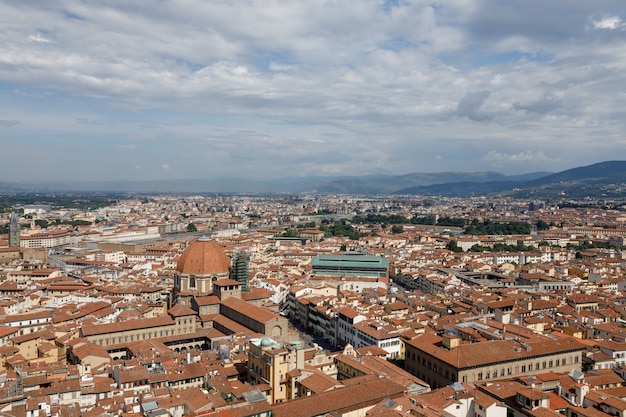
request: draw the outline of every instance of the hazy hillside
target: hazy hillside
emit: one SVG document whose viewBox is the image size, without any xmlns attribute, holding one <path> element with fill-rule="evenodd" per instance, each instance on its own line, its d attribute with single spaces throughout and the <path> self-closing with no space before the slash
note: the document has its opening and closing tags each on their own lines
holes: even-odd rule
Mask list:
<svg viewBox="0 0 626 417">
<path fill-rule="evenodd" d="M 577 198 L 591 197 L 596 198 L 626 198 L 626 161 L 608 161 L 587 166 L 575 168 L 533 179 L 528 178 L 522 181 L 474 182 L 450 183 L 402 189 L 398 190 L 396 194 L 436 195 L 461 197 L 465 196 L 498 194 L 504 196 L 527 198 L 560 198 L 564 197 Z"/>
<path fill-rule="evenodd" d="M 441 184 L 463 182 L 497 182 L 510 180 L 510 177 L 496 172 L 477 172 L 473 173 L 461 172 L 442 172 L 440 173 L 414 173 L 402 175 L 368 179 L 358 178 L 337 180 L 320 184 L 313 190 L 318 193 L 355 194 L 380 194 L 393 193 L 403 189 L 409 189 L 412 187 L 420 187 L 429 186 L 435 184 Z M 532 174 L 525 174 L 531 176 L 530 178 L 537 178 L 540 176 L 532 176 Z"/>
<path fill-rule="evenodd" d="M 588 180 L 599 179 L 603 180 L 612 178 L 619 179 L 626 175 L 626 161 L 606 161 L 586 166 L 574 168 L 557 173 L 545 176 L 528 183 L 529 186 L 536 185 L 551 184 L 561 182 Z"/>
</svg>

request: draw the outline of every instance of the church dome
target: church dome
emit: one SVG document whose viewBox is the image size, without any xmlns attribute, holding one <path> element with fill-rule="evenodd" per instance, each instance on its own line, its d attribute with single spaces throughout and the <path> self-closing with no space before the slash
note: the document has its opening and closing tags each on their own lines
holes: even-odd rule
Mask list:
<svg viewBox="0 0 626 417">
<path fill-rule="evenodd" d="M 177 263 L 177 271 L 182 274 L 196 275 L 200 276 L 213 275 L 221 275 L 228 274 L 231 265 L 228 257 L 222 247 L 214 241 L 201 238 L 192 243 L 184 250 Z"/>
</svg>

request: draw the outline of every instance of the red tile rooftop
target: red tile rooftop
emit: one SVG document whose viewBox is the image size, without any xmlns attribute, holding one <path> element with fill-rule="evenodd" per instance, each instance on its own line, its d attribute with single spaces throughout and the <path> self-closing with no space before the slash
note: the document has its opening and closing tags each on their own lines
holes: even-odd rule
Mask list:
<svg viewBox="0 0 626 417">
<path fill-rule="evenodd" d="M 86 325 L 82 327 L 82 336 L 90 336 L 127 331 L 163 326 L 174 325 L 175 321 L 168 315 L 164 315 L 159 317 L 140 319 L 130 320 L 122 322 L 90 325 Z"/>
</svg>

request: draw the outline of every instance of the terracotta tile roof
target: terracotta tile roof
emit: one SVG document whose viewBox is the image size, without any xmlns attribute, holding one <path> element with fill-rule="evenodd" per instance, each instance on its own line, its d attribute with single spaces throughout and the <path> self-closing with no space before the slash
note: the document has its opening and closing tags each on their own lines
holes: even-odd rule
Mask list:
<svg viewBox="0 0 626 417">
<path fill-rule="evenodd" d="M 434 410 L 438 410 L 441 412 L 450 405 L 457 404 L 458 401 L 455 395 L 456 391 L 450 386 L 446 386 L 436 390 L 416 396 L 415 397 L 418 403 Z M 468 390 L 471 388 L 468 386 L 464 386 Z"/>
<path fill-rule="evenodd" d="M 585 378 L 589 385 L 592 389 L 597 388 L 601 388 L 605 386 L 617 386 L 625 384 L 624 380 L 612 369 L 599 369 L 601 370 L 590 371 L 585 374 Z"/>
<path fill-rule="evenodd" d="M 170 308 L 168 312 L 171 316 L 176 317 L 195 315 L 196 315 L 196 312 L 190 308 L 181 305 L 177 305 L 171 308 Z"/>
<path fill-rule="evenodd" d="M 561 417 L 564 415 L 552 409 L 539 407 L 533 410 L 526 410 L 526 411 L 530 416 L 535 417 Z"/>
<path fill-rule="evenodd" d="M 503 361 L 510 361 L 552 353 L 581 350 L 586 347 L 573 338 L 562 337 L 555 339 L 537 336 L 527 340 L 522 345 L 514 340 L 493 340 L 475 343 L 464 343 L 454 349 L 447 349 L 442 346 L 440 337 L 432 333 L 428 333 L 411 340 L 407 340 L 406 344 L 432 355 L 449 364 L 460 369 L 476 366 L 480 366 Z"/>
<path fill-rule="evenodd" d="M 254 288 L 247 292 L 243 292 L 242 295 L 242 299 L 246 301 L 263 299 L 267 298 L 271 295 L 270 291 L 264 288 Z"/>
<path fill-rule="evenodd" d="M 82 326 L 81 331 L 83 337 L 104 334 L 142 329 L 163 326 L 174 325 L 175 321 L 168 315 L 164 315 L 159 317 L 140 319 L 130 320 L 122 322 L 111 323 L 90 325 Z"/>
<path fill-rule="evenodd" d="M 131 369 L 121 370 L 117 372 L 118 377 L 116 378 L 118 383 L 122 384 L 134 382 L 147 381 L 149 378 L 149 372 L 147 368 L 142 366 Z"/>
<path fill-rule="evenodd" d="M 598 404 L 605 404 L 618 410 L 626 410 L 626 400 L 622 399 L 606 393 L 595 391 L 590 391 L 585 398 Z"/>
<path fill-rule="evenodd" d="M 348 318 L 352 319 L 359 315 L 360 313 L 354 309 L 349 307 L 345 307 L 337 310 L 337 313 L 345 316 Z"/>
<path fill-rule="evenodd" d="M 222 301 L 222 305 L 235 311 L 236 311 L 261 323 L 267 323 L 279 317 L 277 314 L 267 309 L 251 304 L 239 299 L 232 297 L 230 297 Z"/>
<path fill-rule="evenodd" d="M 20 329 L 19 327 L 1 326 L 0 327 L 0 338 L 10 335 L 19 331 Z"/>
<path fill-rule="evenodd" d="M 9 315 L 4 319 L 4 323 L 8 323 L 22 321 L 26 321 L 38 319 L 44 319 L 52 317 L 52 312 L 45 310 L 40 310 L 32 312 L 26 313 L 13 315 Z"/>
<path fill-rule="evenodd" d="M 301 380 L 299 384 L 311 391 L 312 394 L 319 394 L 339 385 L 341 385 L 341 383 L 335 379 L 321 372 L 316 372 L 308 377 Z"/>
<path fill-rule="evenodd" d="M 48 340 L 54 340 L 56 337 L 53 331 L 47 328 L 38 331 L 16 336 L 10 339 L 13 344 L 16 345 L 29 341 L 37 339 Z"/>
<path fill-rule="evenodd" d="M 195 297 L 195 301 L 198 306 L 203 306 L 219 304 L 220 302 L 219 298 L 218 297 L 213 295 L 208 295 L 210 296 L 203 296 Z"/>
<path fill-rule="evenodd" d="M 110 361 L 110 356 L 106 350 L 101 346 L 96 344 L 90 343 L 86 343 L 72 348 L 73 353 L 75 357 L 82 361 L 86 358 L 90 356 L 94 356 L 98 357 L 105 358 Z"/>
<path fill-rule="evenodd" d="M 239 286 L 242 284 L 241 283 L 235 280 L 231 279 L 220 279 L 215 281 L 214 281 L 212 285 L 215 286 L 225 287 L 230 286 Z"/>
<path fill-rule="evenodd" d="M 384 378 L 377 378 L 377 379 L 349 387 L 340 388 L 322 393 L 322 394 L 305 397 L 272 406 L 272 415 L 276 417 L 307 417 L 321 415 L 342 410 L 357 410 L 377 404 L 380 400 L 402 396 L 405 389 L 402 385 L 396 383 L 390 379 Z"/>
<path fill-rule="evenodd" d="M 246 327 L 220 314 L 215 317 L 214 322 L 214 326 L 221 328 L 226 329 L 231 332 L 227 334 L 243 334 L 252 336 L 253 335 L 260 335 Z"/>
</svg>

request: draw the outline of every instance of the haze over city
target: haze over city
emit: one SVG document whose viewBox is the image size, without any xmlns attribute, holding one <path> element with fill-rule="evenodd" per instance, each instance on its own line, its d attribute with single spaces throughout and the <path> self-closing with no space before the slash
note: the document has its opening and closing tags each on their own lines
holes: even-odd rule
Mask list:
<svg viewBox="0 0 626 417">
<path fill-rule="evenodd" d="M 115 0 L 93 3 L 66 0 L 51 2 L 0 2 L 0 108 L 0 142 L 3 150 L 2 181 L 227 178 L 276 178 L 288 176 L 494 170 L 507 174 L 561 170 L 620 157 L 619 150 L 626 149 L 624 120 L 626 73 L 624 1 L 380 1 L 234 2 L 178 0 L 129 2 Z"/>
</svg>

